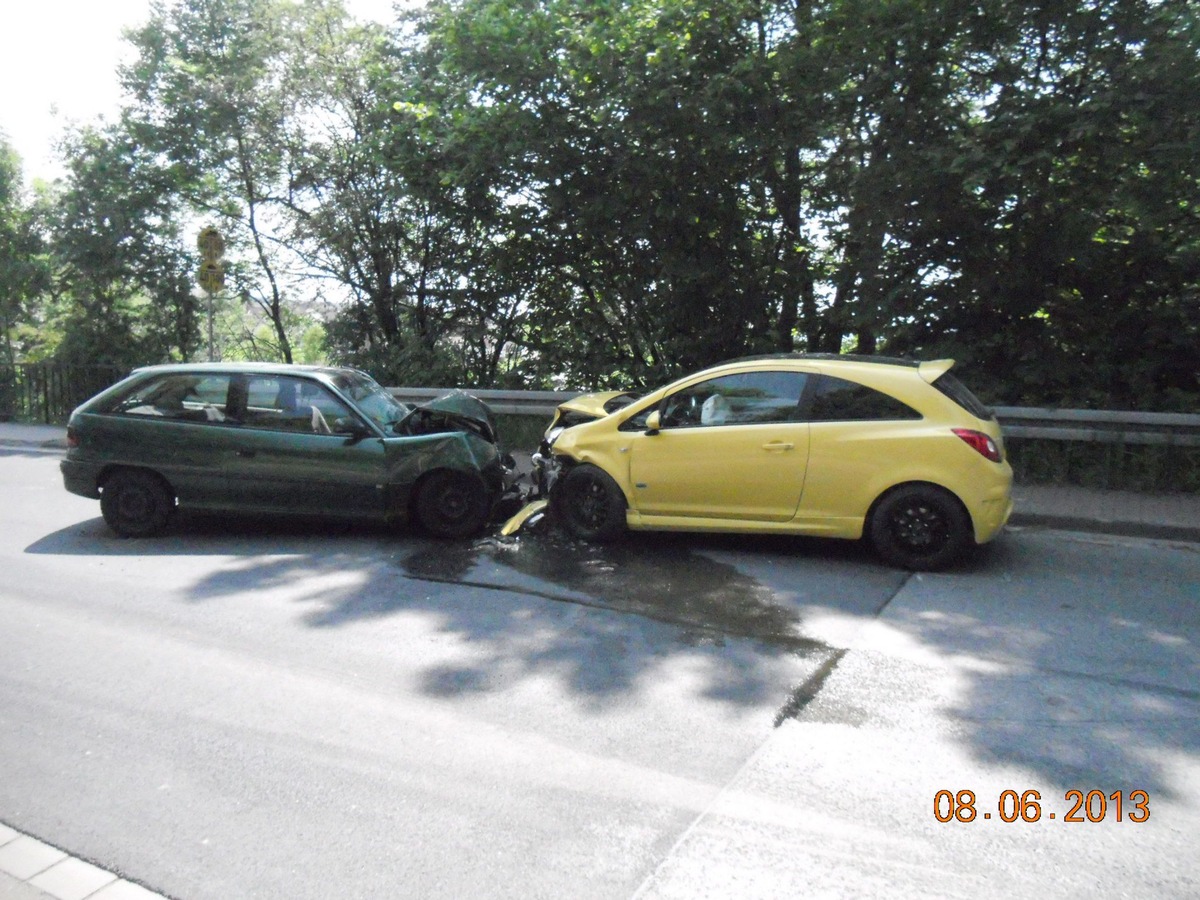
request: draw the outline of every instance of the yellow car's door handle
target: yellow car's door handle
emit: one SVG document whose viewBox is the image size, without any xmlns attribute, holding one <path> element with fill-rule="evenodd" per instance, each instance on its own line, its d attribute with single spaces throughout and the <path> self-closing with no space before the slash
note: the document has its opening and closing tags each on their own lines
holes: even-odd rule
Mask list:
<svg viewBox="0 0 1200 900">
<path fill-rule="evenodd" d="M 788 442 L 775 441 L 773 442 L 769 442 L 763 445 L 763 449 L 769 451 L 786 451 L 793 450 L 795 446 L 794 443 Z"/>
</svg>

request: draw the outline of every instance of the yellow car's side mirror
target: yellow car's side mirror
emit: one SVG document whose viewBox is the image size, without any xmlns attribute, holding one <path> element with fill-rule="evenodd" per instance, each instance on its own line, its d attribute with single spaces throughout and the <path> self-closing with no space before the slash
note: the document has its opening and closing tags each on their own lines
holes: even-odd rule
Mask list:
<svg viewBox="0 0 1200 900">
<path fill-rule="evenodd" d="M 646 429 L 645 433 L 648 435 L 655 435 L 659 433 L 661 424 L 660 413 L 656 410 L 647 417 L 646 424 Z"/>
</svg>

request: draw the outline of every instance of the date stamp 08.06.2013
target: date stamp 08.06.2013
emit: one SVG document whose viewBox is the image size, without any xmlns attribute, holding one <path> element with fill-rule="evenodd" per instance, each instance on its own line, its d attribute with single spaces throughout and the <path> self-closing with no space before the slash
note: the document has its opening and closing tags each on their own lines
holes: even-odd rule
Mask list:
<svg viewBox="0 0 1200 900">
<path fill-rule="evenodd" d="M 941 823 L 968 823 L 995 818 L 1006 823 L 1022 822 L 1027 823 L 1052 820 L 1068 823 L 1098 823 L 1106 821 L 1144 823 L 1150 818 L 1150 798 L 1148 792 L 1143 790 L 1105 792 L 1097 789 L 1085 791 L 1076 789 L 1065 791 L 1061 808 L 1051 809 L 1051 801 L 1044 801 L 1038 790 L 1003 790 L 996 799 L 979 797 L 971 790 L 962 789 L 955 791 L 944 789 L 935 794 L 933 802 L 934 817 Z"/>
</svg>

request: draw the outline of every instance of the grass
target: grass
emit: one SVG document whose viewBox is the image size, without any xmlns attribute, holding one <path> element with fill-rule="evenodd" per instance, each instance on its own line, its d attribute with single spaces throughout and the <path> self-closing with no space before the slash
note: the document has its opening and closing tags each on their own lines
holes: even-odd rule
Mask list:
<svg viewBox="0 0 1200 900">
<path fill-rule="evenodd" d="M 1014 438 L 1005 440 L 1006 449 L 1018 483 L 1071 485 L 1093 488 L 1151 493 L 1200 493 L 1200 448 L 1156 445 L 1132 445 Z"/>
<path fill-rule="evenodd" d="M 550 420 L 550 416 L 516 415 L 496 415 L 497 425 L 500 436 L 500 442 L 505 451 L 535 451 Z"/>
</svg>

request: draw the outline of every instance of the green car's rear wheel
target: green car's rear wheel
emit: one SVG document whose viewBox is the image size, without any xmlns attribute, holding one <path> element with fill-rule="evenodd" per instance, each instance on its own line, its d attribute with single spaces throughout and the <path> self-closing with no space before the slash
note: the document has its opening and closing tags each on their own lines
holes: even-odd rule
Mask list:
<svg viewBox="0 0 1200 900">
<path fill-rule="evenodd" d="M 161 478 L 149 472 L 134 470 L 121 470 L 111 475 L 104 482 L 100 500 L 102 515 L 109 527 L 122 537 L 147 537 L 162 531 L 166 526 L 174 509 L 174 497 L 167 485 Z"/>
</svg>

